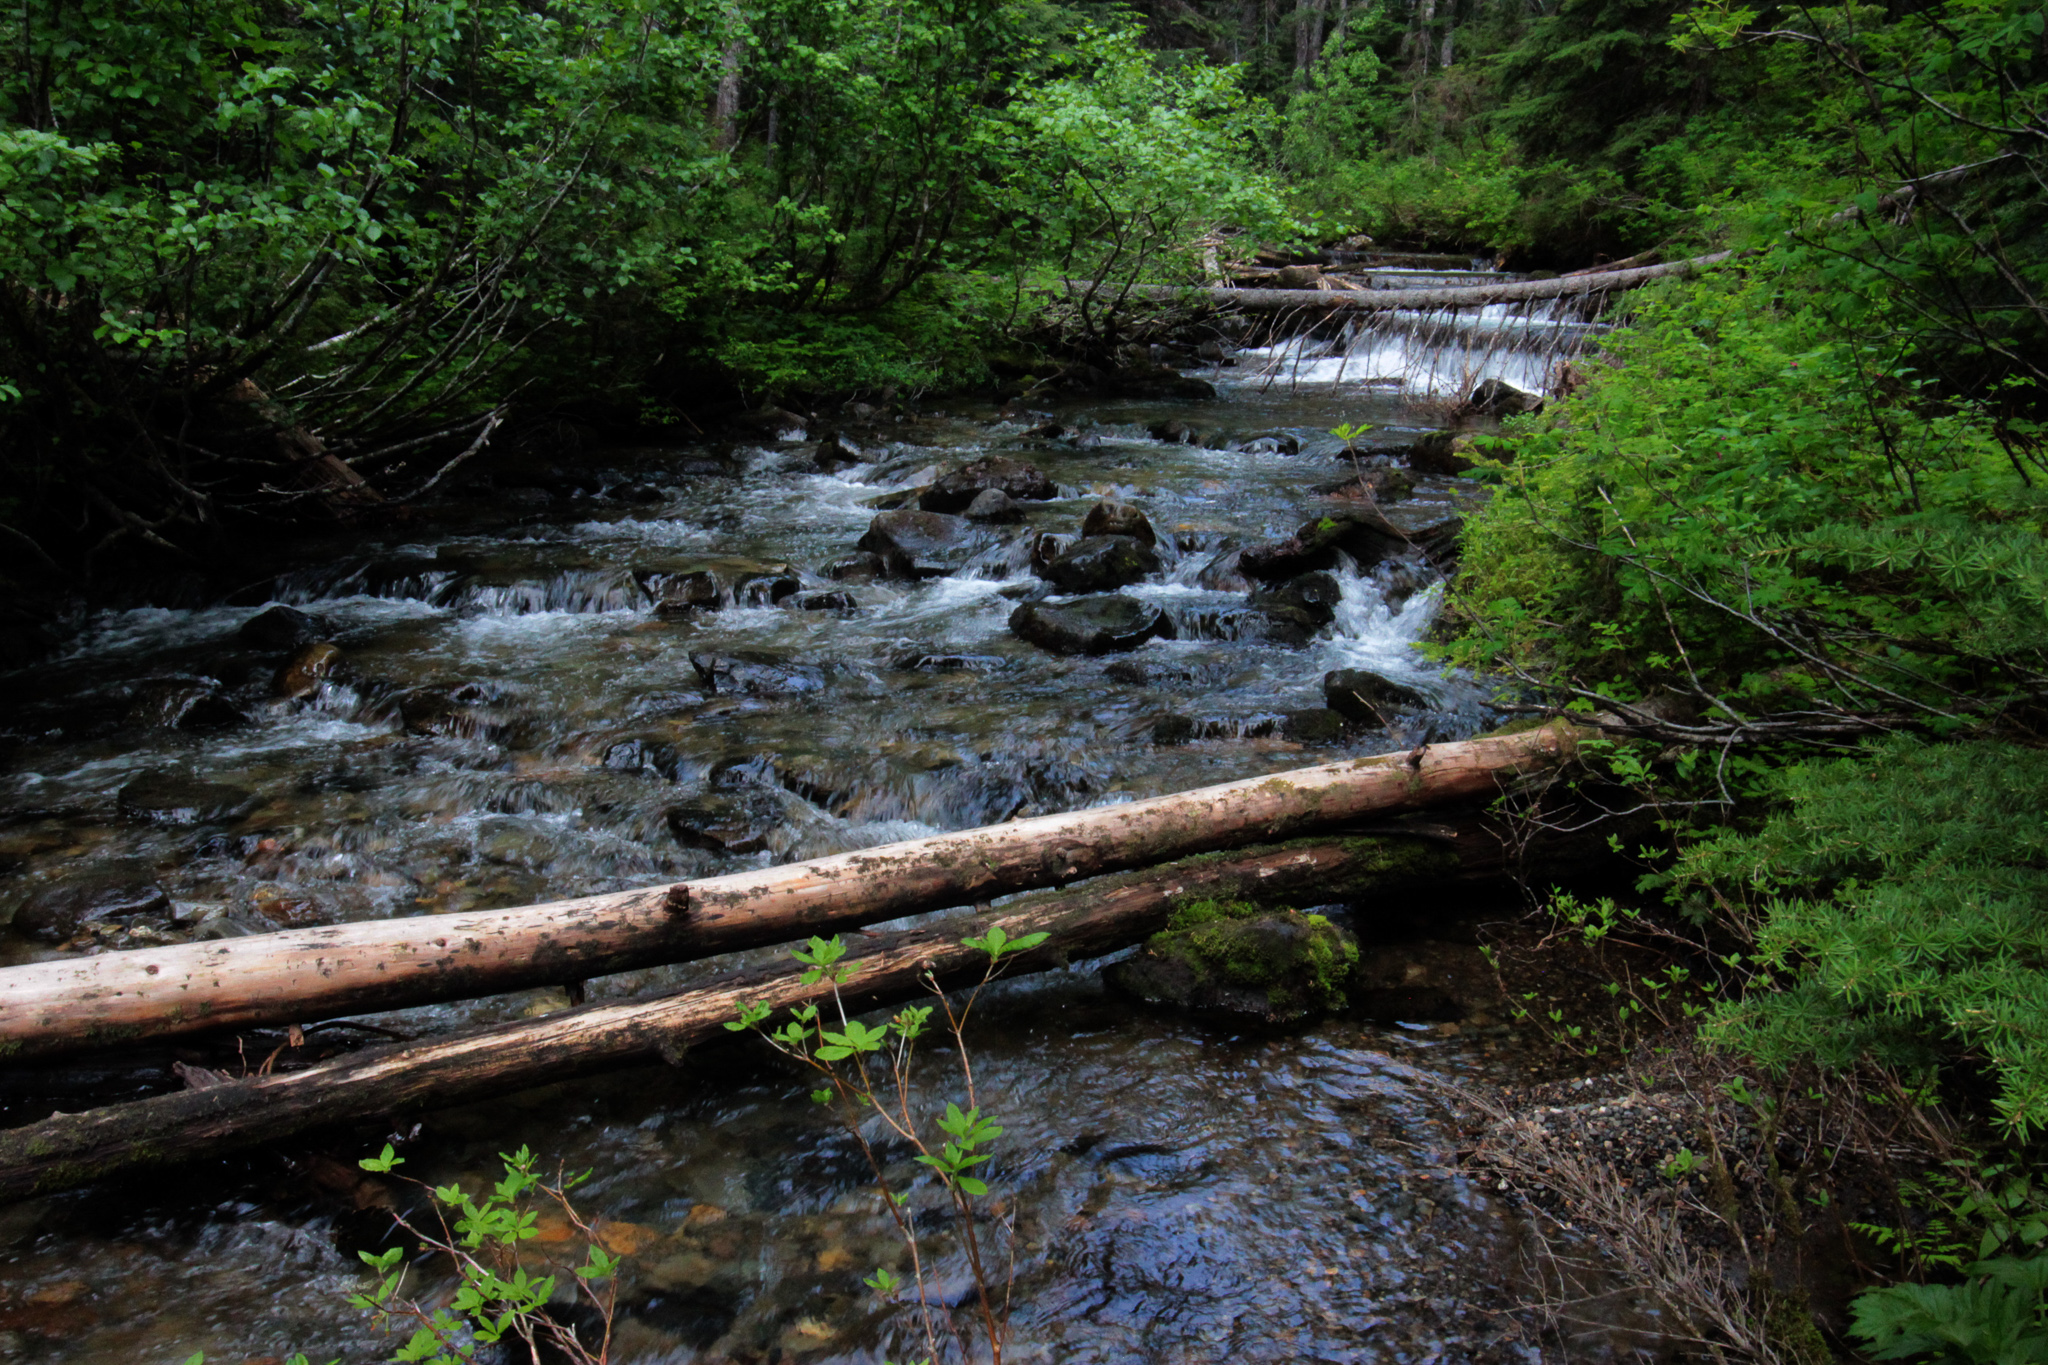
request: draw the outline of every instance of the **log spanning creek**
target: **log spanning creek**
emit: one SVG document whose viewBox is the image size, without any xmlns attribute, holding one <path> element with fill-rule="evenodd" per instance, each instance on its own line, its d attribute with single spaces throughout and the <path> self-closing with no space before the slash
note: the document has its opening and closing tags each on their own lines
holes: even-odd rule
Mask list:
<svg viewBox="0 0 2048 1365">
<path fill-rule="evenodd" d="M 541 443 L 502 453 L 411 523 L 309 550 L 298 567 L 220 600 L 95 613 L 47 660 L 7 679 L 10 745 L 0 799 L 0 956 L 7 966 L 311 926 L 508 907 L 710 876 L 1468 737 L 1493 723 L 1478 689 L 1416 653 L 1439 610 L 1458 519 L 1480 494 L 1467 479 L 1406 469 L 1411 447 L 1438 451 L 1455 402 L 1487 378 L 1541 391 L 1593 328 L 1548 303 L 1442 319 L 1323 320 L 1320 332 L 1187 366 L 1217 397 L 1030 396 L 1004 410 L 828 413 L 742 441 L 623 451 Z M 1404 904 L 1319 907 L 1361 938 L 1360 1007 L 1285 1033 L 1152 1006 L 1105 986 L 1099 960 L 996 985 L 968 1030 L 982 1104 L 1006 1127 L 988 1176 L 1015 1231 L 1011 1359 L 1055 1362 L 1541 1360 L 1511 1311 L 1517 1217 L 1453 1164 L 1461 1138 L 1442 1083 L 1515 1078 L 1529 1066 L 1479 963 L 1473 927 L 1516 903 L 1419 892 Z M 550 1170 L 591 1171 L 575 1200 L 625 1259 L 614 1361 L 902 1361 L 926 1354 L 913 1313 L 878 1302 L 861 1277 L 903 1258 L 859 1147 L 807 1097 L 812 1080 L 751 1041 L 677 1057 L 0 1204 L 0 1361 L 383 1360 L 397 1344 L 344 1300 L 369 1282 L 356 1252 L 388 1244 L 391 1207 L 421 1209 L 412 1187 L 363 1178 L 354 1161 L 393 1139 L 416 1179 L 479 1185 L 522 1143 Z M 281 1030 L 85 1053 L 0 1070 L 0 1123 L 9 1127 L 294 1061 Z M 544 1016 L 571 1005 L 558 986 L 308 1027 L 299 1050 Z M 1392 554 L 1249 555 L 1322 518 L 1374 508 L 1414 543 Z M 965 1304 L 969 1282 L 923 1168 L 882 1144 L 929 1238 L 934 1296 Z M 718 979 L 732 959 L 592 979 L 593 1002 Z M 1381 261 L 1391 288 L 1470 279 L 1462 261 Z M 430 1293 L 447 1265 L 425 1260 L 415 1283 Z M 1370 423 L 1351 451 L 1330 430 Z M 1085 528 L 1131 539 L 1077 547 Z"/>
</svg>

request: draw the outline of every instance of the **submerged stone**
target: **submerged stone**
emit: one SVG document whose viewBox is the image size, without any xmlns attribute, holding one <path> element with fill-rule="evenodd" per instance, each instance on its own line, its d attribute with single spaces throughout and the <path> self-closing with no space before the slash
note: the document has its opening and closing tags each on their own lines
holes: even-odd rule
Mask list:
<svg viewBox="0 0 2048 1365">
<path fill-rule="evenodd" d="M 116 799 L 120 812 L 129 818 L 164 824 L 189 824 L 233 819 L 247 812 L 256 803 L 253 794 L 241 788 L 170 773 L 149 773 L 135 779 L 121 789 Z"/>
<path fill-rule="evenodd" d="M 1154 935 L 1137 954 L 1113 966 L 1105 975 L 1112 985 L 1149 1002 L 1264 1024 L 1288 1026 L 1305 1024 L 1345 1008 L 1349 983 L 1359 956 L 1353 937 L 1320 915 L 1265 908 L 1246 902 L 1202 900 L 1181 904 L 1162 933 Z"/>
<path fill-rule="evenodd" d="M 144 915 L 169 915 L 170 900 L 163 888 L 147 880 L 87 876 L 68 880 L 33 892 L 14 912 L 11 925 L 19 935 L 43 943 L 59 943 L 69 940 L 88 924 L 121 920 Z"/>
</svg>

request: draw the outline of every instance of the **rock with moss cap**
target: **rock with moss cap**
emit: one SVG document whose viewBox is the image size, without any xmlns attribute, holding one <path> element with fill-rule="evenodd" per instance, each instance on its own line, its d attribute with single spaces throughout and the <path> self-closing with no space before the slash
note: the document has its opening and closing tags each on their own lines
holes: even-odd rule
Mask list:
<svg viewBox="0 0 2048 1365">
<path fill-rule="evenodd" d="M 1163 931 L 1153 936 L 1137 954 L 1111 967 L 1106 975 L 1113 986 L 1147 1001 L 1244 1022 L 1283 1027 L 1309 1024 L 1347 1007 L 1347 988 L 1358 961 L 1358 947 L 1351 935 L 1320 915 L 1262 907 L 1243 901 L 1198 900 L 1181 904 Z"/>
</svg>

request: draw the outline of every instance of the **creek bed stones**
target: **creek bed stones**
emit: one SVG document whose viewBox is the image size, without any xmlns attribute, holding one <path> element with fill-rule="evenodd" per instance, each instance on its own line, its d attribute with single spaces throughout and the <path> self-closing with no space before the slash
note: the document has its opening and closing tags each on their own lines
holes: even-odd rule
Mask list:
<svg viewBox="0 0 2048 1365">
<path fill-rule="evenodd" d="M 1026 602 L 1014 610 L 1007 621 L 1011 633 L 1054 654 L 1097 655 L 1134 650 L 1156 636 L 1170 636 L 1171 628 L 1166 613 L 1154 605 L 1120 594 L 1102 594 L 1061 602 Z"/>
</svg>

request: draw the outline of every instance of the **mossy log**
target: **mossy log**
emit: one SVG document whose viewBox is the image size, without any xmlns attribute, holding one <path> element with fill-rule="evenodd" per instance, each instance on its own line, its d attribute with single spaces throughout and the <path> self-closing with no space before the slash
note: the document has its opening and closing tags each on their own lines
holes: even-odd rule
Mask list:
<svg viewBox="0 0 2048 1365">
<path fill-rule="evenodd" d="M 219 1080 L 197 1088 L 74 1114 L 60 1114 L 0 1134 L 0 1200 L 66 1189 L 117 1172 L 221 1154 L 321 1126 L 457 1104 L 656 1058 L 678 1059 L 688 1046 L 729 1036 L 724 1028 L 744 1000 L 786 1010 L 825 993 L 803 984 L 794 965 L 750 969 L 702 986 L 629 1002 L 595 1004 L 419 1043 L 371 1048 L 294 1072 Z M 960 942 L 997 924 L 1013 937 L 1043 931 L 1049 940 L 1007 967 L 1012 975 L 1058 967 L 1136 943 L 1163 927 L 1178 906 L 1199 899 L 1312 902 L 1349 900 L 1369 912 L 1371 902 L 1460 879 L 1494 877 L 1507 865 L 1502 844 L 1474 824 L 1458 830 L 1300 841 L 1247 851 L 1209 854 L 1029 898 L 992 915 L 967 914 L 918 930 L 856 936 L 849 950 L 854 972 L 843 993 L 864 1007 L 917 996 L 929 975 L 952 986 L 978 978 L 987 958 Z"/>
<path fill-rule="evenodd" d="M 1199 852 L 1237 848 L 1415 810 L 1488 800 L 1517 775 L 1554 766 L 1573 750 L 1577 732 L 1562 726 L 1302 769 L 1142 801 L 1010 822 L 723 877 L 506 910 L 355 923 L 0 969 L 0 1062 L 216 1029 L 297 1023 L 584 980 L 611 973 L 696 959 L 1169 861 Z"/>
<path fill-rule="evenodd" d="M 1204 297 L 1212 303 L 1253 312 L 1280 312 L 1297 310 L 1390 311 L 1450 309 L 1586 295 L 1636 287 L 1657 279 L 1692 273 L 1732 258 L 1733 252 L 1720 252 L 1677 262 L 1542 280 L 1425 289 L 1321 290 L 1245 288 L 1210 286 L 1132 285 L 1127 292 L 1130 297 L 1169 301 Z M 1086 289 L 1086 282 L 1069 282 L 1074 290 Z"/>
</svg>

